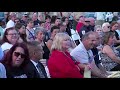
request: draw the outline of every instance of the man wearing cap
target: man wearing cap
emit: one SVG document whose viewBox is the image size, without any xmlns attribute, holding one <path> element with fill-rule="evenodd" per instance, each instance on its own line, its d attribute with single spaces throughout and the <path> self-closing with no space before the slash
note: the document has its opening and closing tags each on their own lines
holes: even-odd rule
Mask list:
<svg viewBox="0 0 120 90">
<path fill-rule="evenodd" d="M 80 36 L 81 39 L 82 37 L 85 33 L 86 33 L 93 30 L 91 29 L 90 25 L 90 21 L 89 18 L 85 18 L 85 21 L 83 26 L 81 27 L 80 32 L 78 32 Z"/>
<path fill-rule="evenodd" d="M 20 19 L 20 23 L 21 23 L 26 26 L 27 25 L 28 15 L 29 14 L 24 13 L 22 16 L 21 21 Z"/>
<path fill-rule="evenodd" d="M 32 19 L 34 23 L 34 27 L 39 25 L 40 21 L 38 19 L 38 14 L 37 13 L 33 13 L 32 18 Z"/>
</svg>

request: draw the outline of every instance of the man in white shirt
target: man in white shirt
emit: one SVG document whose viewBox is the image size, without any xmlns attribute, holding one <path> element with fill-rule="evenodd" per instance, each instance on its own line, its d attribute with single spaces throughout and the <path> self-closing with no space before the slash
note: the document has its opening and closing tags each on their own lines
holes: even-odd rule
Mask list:
<svg viewBox="0 0 120 90">
<path fill-rule="evenodd" d="M 73 49 L 71 53 L 70 53 L 73 58 L 74 56 L 74 59 L 82 64 L 83 64 L 83 66 L 89 65 L 91 67 L 91 71 L 94 77 L 95 76 L 102 78 L 103 78 L 107 77 L 103 74 L 102 73 L 99 68 L 95 65 L 94 58 L 93 54 L 91 50 L 93 48 L 95 40 L 96 41 L 97 40 L 94 34 L 95 33 L 91 31 L 91 32 L 86 33 L 82 38 L 82 42 L 80 42 L 80 44 L 74 49 Z"/>
</svg>

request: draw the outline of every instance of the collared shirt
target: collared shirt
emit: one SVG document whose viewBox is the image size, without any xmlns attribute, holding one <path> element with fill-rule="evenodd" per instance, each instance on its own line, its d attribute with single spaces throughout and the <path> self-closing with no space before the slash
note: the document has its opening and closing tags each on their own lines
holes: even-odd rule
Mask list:
<svg viewBox="0 0 120 90">
<path fill-rule="evenodd" d="M 32 60 L 31 61 L 34 65 L 38 72 L 39 72 L 38 68 L 36 67 L 38 63 Z"/>
<path fill-rule="evenodd" d="M 94 59 L 94 57 L 92 51 L 90 50 L 87 51 L 82 42 L 74 49 L 73 49 L 71 53 L 70 52 L 71 56 L 73 56 L 75 59 L 76 60 L 81 63 L 91 63 Z"/>
<path fill-rule="evenodd" d="M 42 68 L 40 68 L 38 63 L 32 60 L 30 61 L 33 63 L 37 70 L 41 78 L 45 78 L 45 77 L 41 69 Z"/>
</svg>

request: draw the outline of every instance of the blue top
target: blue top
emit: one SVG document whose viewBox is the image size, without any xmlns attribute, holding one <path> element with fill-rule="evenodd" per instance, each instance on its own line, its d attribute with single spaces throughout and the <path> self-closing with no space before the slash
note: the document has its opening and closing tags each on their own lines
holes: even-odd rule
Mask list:
<svg viewBox="0 0 120 90">
<path fill-rule="evenodd" d="M 2 58 L 3 58 L 4 54 L 1 47 L 0 48 L 0 62 Z"/>
</svg>

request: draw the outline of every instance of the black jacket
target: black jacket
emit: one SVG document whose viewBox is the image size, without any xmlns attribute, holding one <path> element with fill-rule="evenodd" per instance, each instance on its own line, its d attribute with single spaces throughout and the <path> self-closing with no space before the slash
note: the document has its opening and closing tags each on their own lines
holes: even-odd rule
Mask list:
<svg viewBox="0 0 120 90">
<path fill-rule="evenodd" d="M 30 61 L 25 68 L 25 71 L 29 79 L 30 78 L 41 78 L 39 75 L 39 74 L 36 68 L 32 62 Z M 45 77 L 47 78 L 47 75 L 44 67 L 42 63 L 39 62 L 39 63 L 41 67 L 41 69 Z"/>
</svg>

